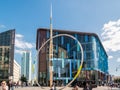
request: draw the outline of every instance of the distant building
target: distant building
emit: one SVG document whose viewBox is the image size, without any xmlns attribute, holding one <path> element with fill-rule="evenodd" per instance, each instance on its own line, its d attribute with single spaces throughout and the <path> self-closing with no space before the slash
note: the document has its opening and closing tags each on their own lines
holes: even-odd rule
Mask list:
<svg viewBox="0 0 120 90">
<path fill-rule="evenodd" d="M 120 76 L 112 76 L 112 81 L 117 80 L 115 79 L 120 79 Z"/>
<path fill-rule="evenodd" d="M 36 66 L 37 68 L 36 63 L 37 65 L 36 60 L 36 58 L 35 58 L 33 59 L 32 60 L 32 84 L 33 84 L 35 80 L 36 82 L 36 77 L 37 71 L 36 73 L 37 69 Z"/>
<path fill-rule="evenodd" d="M 31 82 L 31 62 L 32 64 L 31 56 L 31 52 L 28 50 L 24 50 L 22 54 L 22 58 L 21 69 L 21 73 L 22 77 L 23 75 L 27 78 L 28 82 Z"/>
<path fill-rule="evenodd" d="M 107 82 L 108 80 L 108 57 L 106 52 L 99 38 L 95 33 L 77 32 L 69 30 L 59 30 L 53 29 L 53 37 L 54 35 L 63 34 L 69 34 L 77 38 L 82 45 L 84 53 L 84 62 L 82 70 L 78 78 L 76 79 L 79 81 L 89 81 L 96 82 L 96 84 L 103 82 L 101 81 Z M 60 36 L 62 37 L 57 37 L 53 39 L 53 64 L 53 81 L 56 81 L 57 84 L 62 84 L 60 83 L 66 84 L 72 80 L 76 73 L 80 65 L 81 57 L 81 51 L 79 46 L 77 42 L 74 40 L 70 38 L 65 36 Z M 41 50 L 38 55 L 39 55 L 38 58 L 38 82 L 42 83 L 41 84 L 41 85 L 45 83 L 48 84 L 49 84 L 49 45 L 49 41 Z M 50 31 L 49 29 L 41 28 L 37 30 L 37 36 L 36 45 L 36 49 L 38 50 L 44 42 L 50 38 Z"/>
<path fill-rule="evenodd" d="M 8 81 L 12 76 L 13 78 L 13 69 L 14 63 L 13 65 L 14 61 L 14 50 L 15 36 L 15 30 L 13 29 L 14 30 L 10 30 L 0 33 L 0 81 L 4 80 Z"/>
<path fill-rule="evenodd" d="M 21 75 L 21 67 L 14 59 L 14 63 L 13 74 L 14 78 L 13 76 L 13 82 L 17 82 L 20 81 Z"/>
</svg>

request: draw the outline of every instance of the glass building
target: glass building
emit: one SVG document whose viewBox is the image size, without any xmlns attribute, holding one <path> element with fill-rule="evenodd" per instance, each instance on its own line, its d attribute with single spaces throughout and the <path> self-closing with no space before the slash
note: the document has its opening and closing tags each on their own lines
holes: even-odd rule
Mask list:
<svg viewBox="0 0 120 90">
<path fill-rule="evenodd" d="M 73 36 L 78 39 L 78 40 L 82 45 L 84 53 L 84 61 L 82 70 L 80 74 L 76 80 L 81 82 L 84 81 L 92 81 L 96 83 L 97 84 L 101 83 L 101 81 L 103 81 L 107 82 L 108 80 L 108 57 L 106 52 L 98 36 L 94 33 L 89 33 L 79 32 L 64 30 L 53 30 L 53 37 L 54 35 L 63 34 L 69 34 Z M 78 42 L 69 37 L 64 36 L 60 36 L 53 39 L 53 63 L 52 61 L 53 67 L 53 80 L 58 84 L 56 85 L 66 84 L 70 82 L 74 77 L 80 65 L 81 59 L 81 52 Z M 49 41 L 42 49 L 39 53 L 38 66 L 38 80 L 41 85 L 44 84 L 48 85 L 49 83 L 49 62 L 48 64 L 49 58 Z M 49 29 L 41 28 L 37 30 L 36 49 L 38 50 L 44 42 L 50 38 L 50 31 Z"/>
<path fill-rule="evenodd" d="M 15 35 L 15 30 L 13 30 L 15 29 L 11 30 L 0 33 L 0 81 L 5 80 L 7 81 L 11 78 L 9 77 L 13 77 L 13 69 L 14 55 L 14 49 Z"/>
<path fill-rule="evenodd" d="M 21 65 L 21 76 L 23 76 L 24 75 L 27 79 L 29 84 L 31 81 L 31 68 L 32 60 L 31 55 L 31 51 L 27 50 L 24 50 L 22 53 L 22 58 L 21 62 L 22 60 Z"/>
</svg>

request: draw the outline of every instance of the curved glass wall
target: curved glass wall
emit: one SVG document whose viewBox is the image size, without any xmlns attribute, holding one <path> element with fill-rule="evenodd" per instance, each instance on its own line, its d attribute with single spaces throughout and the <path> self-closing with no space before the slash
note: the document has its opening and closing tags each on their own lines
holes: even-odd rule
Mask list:
<svg viewBox="0 0 120 90">
<path fill-rule="evenodd" d="M 54 30 L 53 33 L 54 35 L 61 34 L 68 34 L 72 35 L 78 39 L 82 45 L 84 53 L 84 61 L 82 71 L 77 80 L 94 80 L 94 81 L 99 79 L 104 80 L 106 76 L 101 74 L 108 74 L 108 57 L 103 47 L 100 42 L 100 41 L 97 36 L 93 35 L 94 34 L 84 33 L 80 33 L 65 31 L 60 31 Z M 60 82 L 58 83 L 64 82 L 62 83 L 67 83 L 71 80 L 72 80 L 75 75 L 77 71 L 79 66 L 80 66 L 81 56 L 81 51 L 79 46 L 77 42 L 71 38 L 70 37 L 62 36 L 61 37 L 57 37 L 53 39 L 53 44 L 54 48 L 53 53 L 53 78 L 54 80 Z M 49 46 L 49 42 L 46 46 L 46 59 L 48 62 Z M 49 39 L 50 33 L 49 35 L 49 30 L 45 30 L 46 36 L 46 40 Z M 47 72 L 45 76 L 47 77 L 47 80 L 49 80 L 49 68 L 47 64 Z M 41 74 L 42 76 L 42 71 Z M 41 38 L 40 40 L 42 40 Z"/>
<path fill-rule="evenodd" d="M 66 83 L 73 78 L 76 73 L 78 68 L 80 64 L 81 54 L 80 47 L 78 45 L 76 41 L 71 38 L 64 36 L 63 36 L 53 39 L 54 51 L 53 65 L 54 75 L 54 80 L 66 80 Z M 80 77 L 78 77 L 84 80 L 86 79 L 95 80 L 95 78 L 99 78 L 97 77 L 99 76 L 95 77 L 96 72 L 93 71 L 95 70 L 99 70 L 101 72 L 108 73 L 107 56 L 103 48 L 100 44 L 99 40 L 94 36 L 85 34 L 76 34 L 66 33 L 72 35 L 78 39 L 82 45 L 84 53 L 84 63 L 82 71 L 83 71 Z M 54 30 L 54 35 L 61 34 L 63 33 L 61 33 L 56 31 L 56 33 Z M 47 31 L 47 35 L 49 35 L 49 31 Z M 103 55 L 101 59 L 101 56 L 103 54 L 105 55 Z M 100 49 L 102 50 L 99 50 Z"/>
</svg>

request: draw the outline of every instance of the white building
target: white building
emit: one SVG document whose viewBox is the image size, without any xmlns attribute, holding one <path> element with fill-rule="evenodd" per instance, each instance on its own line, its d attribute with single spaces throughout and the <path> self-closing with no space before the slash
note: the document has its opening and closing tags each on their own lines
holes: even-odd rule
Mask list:
<svg viewBox="0 0 120 90">
<path fill-rule="evenodd" d="M 28 50 L 24 50 L 22 54 L 22 58 L 21 69 L 21 73 L 22 77 L 23 75 L 27 78 L 28 82 L 31 82 L 31 62 L 32 64 L 31 56 L 31 52 Z"/>
<path fill-rule="evenodd" d="M 20 80 L 21 76 L 21 67 L 14 59 L 13 72 L 13 77 L 14 75 L 13 80 L 14 82 L 18 82 Z"/>
</svg>

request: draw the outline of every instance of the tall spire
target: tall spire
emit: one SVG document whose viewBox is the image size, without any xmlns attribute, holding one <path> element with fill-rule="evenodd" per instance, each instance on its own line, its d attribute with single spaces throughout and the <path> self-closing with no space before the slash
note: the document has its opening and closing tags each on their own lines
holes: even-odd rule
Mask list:
<svg viewBox="0 0 120 90">
<path fill-rule="evenodd" d="M 50 39 L 49 52 L 49 67 L 50 79 L 49 77 L 50 81 L 50 88 L 52 88 L 53 82 L 53 67 L 52 63 L 53 55 L 53 39 L 52 38 L 53 34 L 52 27 L 52 4 L 51 4 L 50 17 Z"/>
<path fill-rule="evenodd" d="M 50 14 L 50 38 L 52 38 L 52 4 L 51 2 Z"/>
<path fill-rule="evenodd" d="M 51 2 L 50 14 L 50 20 L 52 20 L 52 4 Z"/>
</svg>

